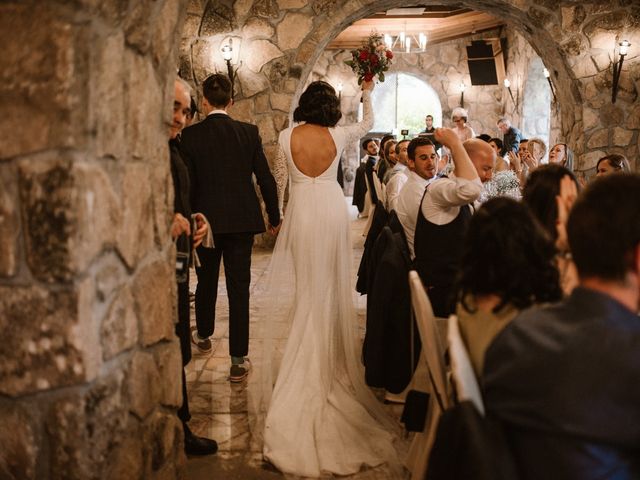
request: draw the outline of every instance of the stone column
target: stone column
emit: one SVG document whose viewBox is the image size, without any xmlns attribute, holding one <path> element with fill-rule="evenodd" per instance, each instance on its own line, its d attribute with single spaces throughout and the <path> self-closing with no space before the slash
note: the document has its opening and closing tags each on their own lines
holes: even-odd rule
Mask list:
<svg viewBox="0 0 640 480">
<path fill-rule="evenodd" d="M 168 232 L 172 211 L 172 196 L 167 143 L 178 30 L 182 25 L 183 1 L 127 2 L 59 2 L 7 1 L 0 4 L 0 39 L 4 49 L 0 61 L 0 231 L 0 327 L 4 335 L 0 348 L 0 478 L 21 479 L 133 479 L 178 478 L 184 460 L 181 425 L 174 412 L 181 401 L 180 352 L 174 332 L 175 286 L 172 245 Z"/>
</svg>

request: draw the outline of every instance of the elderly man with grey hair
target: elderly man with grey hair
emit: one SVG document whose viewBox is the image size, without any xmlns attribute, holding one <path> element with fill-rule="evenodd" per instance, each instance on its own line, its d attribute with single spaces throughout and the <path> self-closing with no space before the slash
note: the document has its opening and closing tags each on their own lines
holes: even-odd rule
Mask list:
<svg viewBox="0 0 640 480">
<path fill-rule="evenodd" d="M 503 135 L 503 152 L 507 153 L 511 151 L 515 153 L 518 153 L 520 146 L 520 142 L 522 138 L 522 133 L 518 129 L 511 125 L 511 121 L 507 117 L 503 117 L 498 120 L 497 125 Z"/>
</svg>

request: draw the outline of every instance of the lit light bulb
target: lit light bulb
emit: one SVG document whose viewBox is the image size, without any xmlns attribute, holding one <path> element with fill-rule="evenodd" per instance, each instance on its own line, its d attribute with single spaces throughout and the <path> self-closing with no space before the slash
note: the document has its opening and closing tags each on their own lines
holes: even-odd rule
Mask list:
<svg viewBox="0 0 640 480">
<path fill-rule="evenodd" d="M 629 47 L 631 46 L 630 42 L 626 40 L 625 40 L 619 43 L 620 50 L 619 48 L 619 54 L 620 56 L 624 56 L 628 54 Z"/>
<path fill-rule="evenodd" d="M 343 84 L 342 82 L 338 82 L 336 88 L 338 92 L 341 92 L 343 89 Z"/>
<path fill-rule="evenodd" d="M 403 31 L 399 33 L 401 47 L 405 47 L 405 43 L 406 35 L 404 31 Z"/>
<path fill-rule="evenodd" d="M 550 76 L 550 74 L 547 68 L 545 68 L 544 67 L 543 72 L 544 77 L 548 79 Z"/>
<path fill-rule="evenodd" d="M 411 38 L 409 37 L 408 36 L 405 40 L 405 42 L 406 52 L 409 53 L 411 48 Z"/>
<path fill-rule="evenodd" d="M 420 49 L 424 51 L 426 47 L 427 41 L 427 37 L 424 33 L 420 33 L 419 36 L 419 43 Z"/>
<path fill-rule="evenodd" d="M 511 85 L 511 83 L 509 79 L 507 78 L 506 77 L 503 81 L 504 86 L 507 88 L 509 88 Z"/>
<path fill-rule="evenodd" d="M 460 86 L 460 91 L 463 92 L 465 91 L 466 87 L 467 86 L 463 83 L 461 83 Z"/>
<path fill-rule="evenodd" d="M 387 34 L 385 34 L 384 37 L 384 41 L 387 48 L 388 49 L 390 50 L 392 48 L 392 44 L 393 44 L 391 35 Z"/>
<path fill-rule="evenodd" d="M 231 45 L 227 44 L 226 44 L 221 48 L 223 59 L 226 61 L 230 61 L 232 58 L 232 49 Z"/>
</svg>

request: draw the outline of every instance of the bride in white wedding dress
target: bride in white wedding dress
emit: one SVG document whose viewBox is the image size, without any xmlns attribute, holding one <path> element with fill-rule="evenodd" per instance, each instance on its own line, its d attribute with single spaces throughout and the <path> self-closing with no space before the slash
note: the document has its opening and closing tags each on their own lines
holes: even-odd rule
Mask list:
<svg viewBox="0 0 640 480">
<path fill-rule="evenodd" d="M 276 178 L 287 179 L 282 173 L 286 168 L 290 182 L 290 195 L 282 227 L 274 251 L 270 268 L 272 279 L 283 294 L 269 300 L 280 306 L 287 301 L 284 291 L 290 288 L 290 304 L 286 309 L 284 324 L 277 318 L 266 329 L 289 331 L 265 421 L 263 456 L 282 472 L 308 477 L 316 477 L 327 474 L 346 475 L 356 473 L 364 466 L 399 463 L 393 445 L 394 425 L 365 383 L 360 358 L 357 318 L 353 303 L 351 277 L 352 249 L 348 211 L 342 190 L 336 180 L 340 156 L 345 146 L 354 145 L 373 125 L 370 96 L 373 83 L 363 84 L 364 120 L 352 126 L 334 126 L 340 118 L 339 101 L 333 88 L 325 82 L 313 82 L 302 95 L 294 116 L 294 125 L 280 133 L 280 152 L 276 166 Z M 279 187 L 281 197 L 285 186 L 281 180 Z"/>
</svg>

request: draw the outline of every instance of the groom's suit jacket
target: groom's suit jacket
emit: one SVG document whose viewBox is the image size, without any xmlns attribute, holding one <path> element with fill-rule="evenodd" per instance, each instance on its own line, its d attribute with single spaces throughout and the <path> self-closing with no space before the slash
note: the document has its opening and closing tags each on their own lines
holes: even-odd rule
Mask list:
<svg viewBox="0 0 640 480">
<path fill-rule="evenodd" d="M 191 204 L 193 211 L 202 212 L 210 222 L 214 234 L 237 233 L 260 233 L 266 231 L 260 205 L 253 182 L 253 174 L 259 186 L 266 208 L 270 223 L 276 227 L 280 222 L 276 184 L 263 151 L 258 129 L 255 125 L 237 121 L 222 113 L 213 113 L 204 120 L 183 130 L 180 147 L 182 155 L 189 167 L 191 176 Z"/>
</svg>

